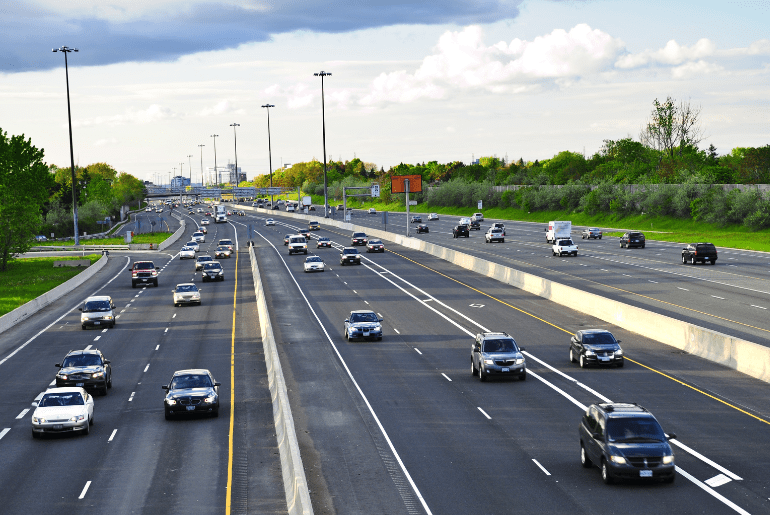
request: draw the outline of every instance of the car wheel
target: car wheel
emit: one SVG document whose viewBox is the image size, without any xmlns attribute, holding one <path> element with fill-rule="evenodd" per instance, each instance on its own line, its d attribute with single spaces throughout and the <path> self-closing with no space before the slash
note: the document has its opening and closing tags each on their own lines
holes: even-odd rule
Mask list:
<svg viewBox="0 0 770 515">
<path fill-rule="evenodd" d="M 481 382 L 485 382 L 487 379 L 483 372 L 483 369 L 480 365 L 478 371 L 479 378 Z"/>
<path fill-rule="evenodd" d="M 525 381 L 527 379 L 527 375 L 526 370 L 525 372 L 519 375 L 518 378 L 521 381 Z"/>
<path fill-rule="evenodd" d="M 684 255 L 682 255 L 682 264 L 686 264 L 686 259 Z"/>
<path fill-rule="evenodd" d="M 605 484 L 612 484 L 614 483 L 614 479 L 611 474 L 609 470 L 607 465 L 606 460 L 603 459 L 602 462 L 601 470 L 602 474 L 602 478 Z"/>
<path fill-rule="evenodd" d="M 114 329 L 116 325 L 116 322 L 113 321 L 110 327 L 110 328 Z"/>
<path fill-rule="evenodd" d="M 108 381 L 107 383 L 107 387 L 109 388 L 112 388 L 112 382 L 111 373 Z"/>
<path fill-rule="evenodd" d="M 690 265 L 695 265 L 696 263 L 695 257 L 693 256 L 691 256 L 690 259 Z"/>
<path fill-rule="evenodd" d="M 645 245 L 642 245 L 641 248 L 644 249 L 645 247 Z"/>
<path fill-rule="evenodd" d="M 32 431 L 32 437 L 36 439 L 39 439 L 41 435 L 41 434 L 38 433 L 34 431 Z"/>
<path fill-rule="evenodd" d="M 477 370 L 475 364 L 475 363 L 472 358 L 471 363 L 471 375 L 475 377 L 477 374 Z"/>
<path fill-rule="evenodd" d="M 158 285 L 158 283 L 157 279 L 154 283 L 154 285 L 157 289 Z"/>
<path fill-rule="evenodd" d="M 105 396 L 108 394 L 108 386 L 106 382 L 105 381 L 105 385 L 100 389 L 100 395 Z"/>
<path fill-rule="evenodd" d="M 601 240 L 602 238 L 602 236 L 600 236 L 597 238 Z"/>
<path fill-rule="evenodd" d="M 716 261 L 715 258 L 714 260 L 710 260 L 710 264 L 713 265 L 715 265 Z"/>
<path fill-rule="evenodd" d="M 587 364 L 586 365 L 585 355 L 580 355 L 579 360 L 580 369 L 581 368 L 586 368 Z"/>
<path fill-rule="evenodd" d="M 136 288 L 136 284 L 134 283 L 132 283 L 132 288 Z"/>
<path fill-rule="evenodd" d="M 91 425 L 91 427 L 94 423 L 94 416 L 93 414 L 89 421 L 89 425 Z"/>
<path fill-rule="evenodd" d="M 570 348 L 569 353 L 569 359 L 570 363 L 575 363 L 576 361 L 576 359 L 574 357 L 574 353 L 572 348 Z"/>
<path fill-rule="evenodd" d="M 587 237 L 584 235 L 582 235 L 582 239 L 585 239 Z"/>
<path fill-rule="evenodd" d="M 217 418 L 219 415 L 219 408 L 216 408 L 212 413 L 212 417 Z"/>
<path fill-rule="evenodd" d="M 83 435 L 88 435 L 90 432 L 90 425 L 91 421 L 89 420 L 90 421 L 86 424 L 85 429 L 83 432 Z"/>
<path fill-rule="evenodd" d="M 623 249 L 623 244 L 621 241 L 619 245 L 621 249 L 622 247 Z"/>
<path fill-rule="evenodd" d="M 503 243 L 504 243 L 504 239 L 501 239 L 500 242 Z"/>
<path fill-rule="evenodd" d="M 589 468 L 592 466 L 592 462 L 588 456 L 582 443 L 581 441 L 580 451 L 580 455 L 581 463 L 584 468 Z"/>
<path fill-rule="evenodd" d="M 165 420 L 170 420 L 172 417 L 170 412 L 167 408 L 165 411 Z"/>
</svg>

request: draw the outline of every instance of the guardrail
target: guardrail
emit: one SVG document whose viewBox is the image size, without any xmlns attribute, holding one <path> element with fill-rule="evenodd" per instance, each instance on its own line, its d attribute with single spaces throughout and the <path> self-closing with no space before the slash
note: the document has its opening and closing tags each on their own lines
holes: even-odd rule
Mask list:
<svg viewBox="0 0 770 515">
<path fill-rule="evenodd" d="M 373 236 L 391 241 L 408 248 L 429 254 L 464 268 L 492 278 L 574 310 L 594 317 L 686 352 L 723 365 L 766 382 L 770 382 L 770 348 L 644 309 L 552 281 L 496 263 L 414 238 L 316 216 L 281 212 L 280 216 L 306 220 L 320 220 L 322 224 L 352 231 L 361 231 Z M 271 210 L 248 208 L 270 216 Z M 655 328 L 649 333 L 641 332 L 639 328 Z"/>
<path fill-rule="evenodd" d="M 249 254 L 254 283 L 261 335 L 265 357 L 270 392 L 272 398 L 274 418 L 288 512 L 293 515 L 313 515 L 313 510 L 307 481 L 302 462 L 286 386 L 268 310 L 258 265 L 253 246 L 249 246 Z"/>
</svg>

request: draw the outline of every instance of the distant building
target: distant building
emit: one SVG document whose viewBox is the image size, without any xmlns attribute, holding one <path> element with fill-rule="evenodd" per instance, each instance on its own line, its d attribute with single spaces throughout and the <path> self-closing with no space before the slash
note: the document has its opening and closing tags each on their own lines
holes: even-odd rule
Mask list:
<svg viewBox="0 0 770 515">
<path fill-rule="evenodd" d="M 172 178 L 171 183 L 171 187 L 174 188 L 178 188 L 183 187 L 190 186 L 191 182 L 189 178 L 181 176 L 176 176 Z"/>
</svg>

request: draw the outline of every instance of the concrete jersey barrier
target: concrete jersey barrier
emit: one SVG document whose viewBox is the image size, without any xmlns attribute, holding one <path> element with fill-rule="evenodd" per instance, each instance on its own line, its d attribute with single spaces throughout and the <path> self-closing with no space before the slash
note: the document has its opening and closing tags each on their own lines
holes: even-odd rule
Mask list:
<svg viewBox="0 0 770 515">
<path fill-rule="evenodd" d="M 49 305 L 82 284 L 89 279 L 105 266 L 108 260 L 108 256 L 102 256 L 97 262 L 90 266 L 79 274 L 40 296 L 31 300 L 12 311 L 0 317 L 0 333 L 1 333 Z"/>
<path fill-rule="evenodd" d="M 273 412 L 287 506 L 290 515 L 312 515 L 313 511 L 307 481 L 302 462 L 286 386 L 268 310 L 254 247 L 249 246 L 249 254 L 253 276 L 261 334 L 273 407 Z"/>
<path fill-rule="evenodd" d="M 770 382 L 770 348 L 631 305 L 549 280 L 496 263 L 414 238 L 330 219 L 321 219 L 322 224 L 347 230 L 365 232 L 369 235 L 394 242 L 405 247 L 432 255 L 461 267 L 497 280 L 574 310 L 594 317 L 686 352 L 723 365 L 766 382 Z M 318 216 L 280 212 L 280 215 L 303 220 L 319 220 Z M 249 208 L 269 215 L 271 210 Z M 639 328 L 655 328 L 649 333 L 642 332 Z"/>
<path fill-rule="evenodd" d="M 176 231 L 168 238 L 159 245 L 158 250 L 162 251 L 166 249 L 176 242 L 182 235 L 185 230 L 185 220 L 175 215 L 172 215 L 180 221 L 180 228 Z"/>
</svg>

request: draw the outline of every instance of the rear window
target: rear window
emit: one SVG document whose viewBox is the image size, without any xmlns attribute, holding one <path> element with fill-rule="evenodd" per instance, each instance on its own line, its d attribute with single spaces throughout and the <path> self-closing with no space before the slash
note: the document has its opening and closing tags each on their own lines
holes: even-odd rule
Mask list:
<svg viewBox="0 0 770 515">
<path fill-rule="evenodd" d="M 696 245 L 697 249 L 710 250 L 716 250 L 715 246 L 713 244 L 709 243 L 700 243 Z"/>
<path fill-rule="evenodd" d="M 343 249 L 343 254 L 358 254 L 358 250 L 353 248 L 347 248 Z"/>
<path fill-rule="evenodd" d="M 366 237 L 366 234 L 361 232 L 362 233 L 355 233 L 354 232 L 353 237 L 356 238 Z"/>
<path fill-rule="evenodd" d="M 293 237 L 295 238 L 291 238 L 290 241 L 292 243 L 306 243 L 306 241 L 304 237 Z"/>
</svg>

